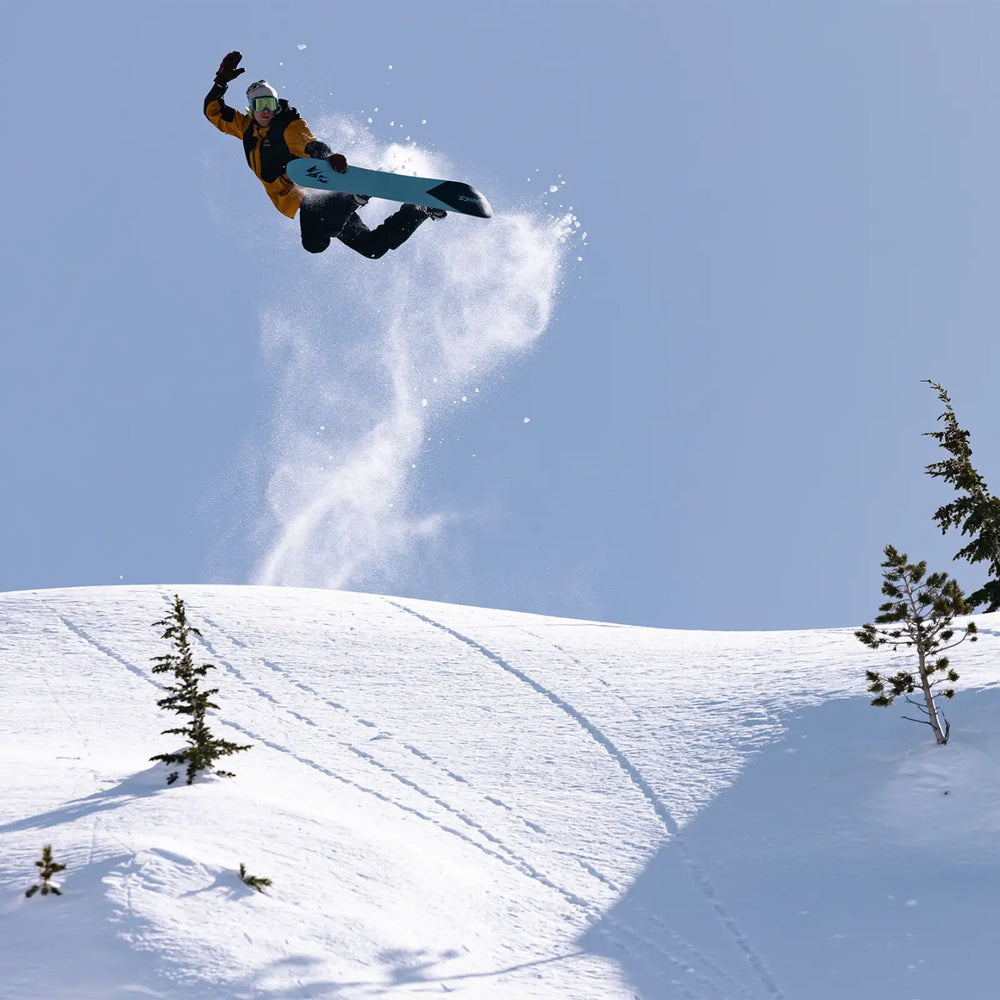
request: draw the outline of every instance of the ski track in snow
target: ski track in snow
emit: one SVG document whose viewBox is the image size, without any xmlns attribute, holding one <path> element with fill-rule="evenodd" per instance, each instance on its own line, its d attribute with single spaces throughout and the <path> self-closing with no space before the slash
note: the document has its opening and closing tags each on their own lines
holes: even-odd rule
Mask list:
<svg viewBox="0 0 1000 1000">
<path fill-rule="evenodd" d="M 370 595 L 189 587 L 190 620 L 203 631 L 195 657 L 215 663 L 221 708 L 211 718 L 257 747 L 234 781 L 198 782 L 188 791 L 166 792 L 146 745 L 167 723 L 154 705 L 164 688 L 149 659 L 163 648 L 152 623 L 172 601 L 173 589 L 150 587 L 0 595 L 3 647 L 11 665 L 0 707 L 8 808 L 2 813 L 0 995 L 29 1000 L 80 996 L 73 975 L 93 953 L 89 999 L 144 995 L 190 1000 L 230 997 L 409 996 L 438 991 L 469 996 L 764 1000 L 809 995 L 812 972 L 826 975 L 824 998 L 857 979 L 863 997 L 923 995 L 903 951 L 939 935 L 928 887 L 916 907 L 899 887 L 887 898 L 855 871 L 859 857 L 895 859 L 905 847 L 883 830 L 889 813 L 932 835 L 928 818 L 965 821 L 965 853 L 950 872 L 961 880 L 974 863 L 990 874 L 992 806 L 974 801 L 991 766 L 991 701 L 979 699 L 978 729 L 962 726 L 948 759 L 966 768 L 957 784 L 927 747 L 910 749 L 891 721 L 869 721 L 856 688 L 867 659 L 848 630 L 744 636 L 634 629 Z M 833 767 L 825 773 L 851 811 L 822 813 L 828 791 L 806 784 L 830 732 L 858 710 L 857 733 L 879 733 L 854 759 L 850 770 L 890 768 L 862 793 Z M 42 833 L 69 867 L 67 900 L 48 910 L 19 902 Z M 989 882 L 974 875 L 957 889 L 980 916 L 962 926 L 978 943 L 968 954 L 984 984 L 996 981 L 988 944 L 976 937 L 993 904 Z M 987 627 L 959 665 L 965 685 L 995 686 L 995 629 Z M 262 899 L 234 894 L 232 863 L 241 853 L 254 868 L 276 877 L 276 892 Z M 817 812 L 816 828 L 802 835 L 781 804 L 788 776 Z M 960 972 L 925 951 L 941 985 Z M 325 899 L 308 899 L 312 871 L 324 880 Z M 966 975 L 962 996 L 991 996 Z M 756 805 L 761 788 L 775 797 L 763 813 Z M 460 891 L 439 881 L 452 865 Z M 66 947 L 46 951 L 46 928 Z M 829 907 L 831 888 L 846 899 Z"/>
<path fill-rule="evenodd" d="M 373 754 L 349 742 L 338 741 L 340 745 L 370 765 L 389 775 L 395 780 L 453 815 L 488 841 L 520 861 L 509 847 L 473 819 L 440 797 L 425 789 L 412 779 L 379 761 Z M 243 674 L 218 652 L 211 643 L 203 639 L 203 643 L 211 656 L 230 672 L 253 689 L 255 693 L 276 705 L 299 721 L 313 728 L 322 729 L 321 724 L 301 713 L 281 705 L 277 699 L 261 687 L 249 683 Z M 343 705 L 325 698 L 313 688 L 305 683 L 291 680 L 282 668 L 259 657 L 258 662 L 276 673 L 284 680 L 310 695 L 323 704 L 350 715 L 358 725 L 378 730 L 377 723 L 354 715 Z M 405 748 L 416 757 L 442 770 L 450 779 L 467 785 L 468 781 L 439 765 L 428 755 L 408 744 L 404 744 Z M 388 738 L 385 734 L 379 733 L 372 740 Z"/>
<path fill-rule="evenodd" d="M 377 798 L 436 826 L 444 832 L 456 837 L 502 863 L 513 867 L 529 877 L 557 893 L 573 906 L 585 911 L 590 918 L 600 916 L 600 911 L 588 901 L 558 885 L 469 816 L 409 778 L 381 762 L 370 753 L 349 742 L 335 741 L 363 761 L 441 809 L 487 841 L 488 845 L 481 843 L 468 833 L 435 819 L 427 813 L 398 799 L 352 781 L 334 773 L 288 747 L 276 743 L 242 726 L 227 721 L 226 724 L 249 737 L 290 756 L 303 764 Z M 260 687 L 250 683 L 242 673 L 222 657 L 209 641 L 202 639 L 202 643 L 219 665 L 250 687 L 256 694 L 277 705 L 300 721 L 315 728 L 321 728 L 317 722 L 299 713 L 284 709 L 274 697 Z"/>
<path fill-rule="evenodd" d="M 383 741 L 402 748 L 417 768 L 426 767 L 467 795 L 473 790 L 485 808 L 516 819 L 528 833 L 544 838 L 545 829 L 487 790 L 471 789 L 469 780 L 411 741 L 398 741 L 375 721 L 326 696 L 311 685 L 292 676 L 281 665 L 255 653 L 252 644 L 233 635 L 212 617 L 201 615 L 199 627 L 213 637 L 197 640 L 215 665 L 250 694 L 271 704 L 278 712 L 316 732 L 330 732 L 331 727 L 264 684 L 267 677 L 359 727 L 375 731 L 366 748 L 331 734 L 330 739 L 380 776 L 404 790 L 393 794 L 383 787 L 337 773 L 288 744 L 220 715 L 219 722 L 252 741 L 289 757 L 331 779 L 429 824 L 555 893 L 580 914 L 585 926 L 593 926 L 603 917 L 605 935 L 615 929 L 617 946 L 627 952 L 633 951 L 630 941 L 684 975 L 687 986 L 678 978 L 672 985 L 690 1000 L 753 996 L 707 954 L 656 918 L 657 936 L 651 937 L 635 926 L 624 927 L 603 913 L 602 906 L 561 884 L 477 817 L 422 784 L 417 777 L 379 759 L 377 747 Z M 469 647 L 567 716 L 618 768 L 640 794 L 676 846 L 691 878 L 726 932 L 737 945 L 772 1000 L 783 996 L 746 934 L 721 902 L 706 874 L 690 854 L 678 824 L 670 810 L 636 766 L 594 722 L 559 695 L 480 642 L 395 600 L 383 599 L 395 612 L 411 617 Z M 163 688 L 152 675 L 61 613 L 56 614 L 62 626 L 81 641 L 159 691 Z M 600 890 L 598 898 L 619 895 L 622 888 L 576 852 L 556 851 L 572 860 Z M 250 677 L 245 657 L 261 668 L 258 681 Z M 234 702 L 234 690 L 231 684 L 224 689 L 224 703 Z M 223 641 L 232 644 L 234 657 L 224 656 L 220 646 Z M 93 858 L 99 820 L 95 817 L 90 853 Z M 124 878 L 127 906 L 131 906 L 130 876 Z M 551 647 L 570 662 L 577 662 L 559 646 Z M 169 607 L 171 597 L 159 594 Z"/>
<path fill-rule="evenodd" d="M 603 915 L 600 907 L 562 886 L 465 813 L 350 742 L 337 741 L 345 749 L 425 800 L 419 807 L 335 773 L 290 748 L 229 720 L 221 719 L 230 728 L 356 790 L 374 797 L 440 829 L 558 894 L 592 925 Z M 465 644 L 565 713 L 615 762 L 645 799 L 676 844 L 691 877 L 726 930 L 740 948 L 773 1000 L 781 1000 L 782 994 L 741 928 L 726 910 L 705 873 L 692 858 L 679 827 L 670 810 L 624 753 L 590 720 L 563 699 L 477 641 L 397 601 L 387 600 L 388 605 Z M 701 987 L 722 998 L 751 995 L 706 955 L 659 921 L 659 930 L 671 939 L 675 949 L 688 954 L 683 959 L 664 949 L 661 943 L 631 928 L 616 939 L 624 948 L 630 934 L 646 948 L 655 952 L 670 965 L 699 981 Z M 202 636 L 199 642 L 214 662 L 259 696 L 314 730 L 324 728 L 317 721 L 286 706 L 222 655 L 213 641 Z M 307 683 L 291 680 L 282 668 L 257 656 L 256 660 L 289 683 L 320 702 L 348 714 L 362 727 L 379 728 L 376 722 L 353 715 L 346 706 L 329 700 Z M 245 653 L 249 645 L 226 632 L 214 619 L 203 617 L 203 622 Z M 464 825 L 464 830 L 435 818 L 426 811 L 429 802 Z M 608 888 L 610 882 L 577 856 L 579 867 L 595 880 Z M 697 1000 L 705 994 L 692 993 L 678 979 L 673 983 L 691 1000 Z M 88 638 L 94 646 L 127 666 L 127 661 Z M 713 979 L 693 969 L 693 961 L 711 970 Z M 431 756 L 417 751 L 413 755 L 433 764 Z M 442 769 L 452 780 L 460 780 L 449 769 Z M 522 821 L 530 830 L 537 827 L 522 816 Z M 726 984 L 724 989 L 716 985 L 719 978 Z M 476 834 L 487 841 L 486 845 L 476 839 Z"/>
<path fill-rule="evenodd" d="M 393 796 L 340 775 L 288 747 L 220 715 L 219 721 L 247 738 L 293 758 L 305 766 L 430 824 L 551 890 L 580 912 L 589 926 L 602 917 L 599 906 L 562 887 L 471 817 L 353 744 L 341 741 L 339 745 L 464 824 L 465 832 Z M 648 801 L 670 834 L 681 844 L 679 828 L 667 808 L 631 763 L 598 728 L 569 704 L 481 644 L 408 607 L 389 600 L 392 607 L 454 637 L 508 672 L 567 714 L 616 761 Z M 678 971 L 694 978 L 712 997 L 749 996 L 745 989 L 692 944 L 661 924 L 661 931 L 686 958 L 680 958 L 634 928 L 618 937 L 620 945 L 627 950 L 628 933 Z M 286 706 L 221 654 L 214 641 L 202 636 L 196 640 L 217 665 L 251 691 L 301 723 L 317 730 L 323 727 L 312 718 Z M 162 687 L 154 677 L 60 613 L 58 619 L 70 633 L 160 691 Z M 281 667 L 259 656 L 254 660 L 305 694 L 335 710 L 351 714 L 346 706 L 326 698 L 305 682 L 292 680 Z M 468 784 L 467 780 L 436 763 L 430 755 L 409 744 L 403 744 L 413 756 L 438 768 L 455 782 Z M 201 621 L 245 654 L 250 645 L 229 633 L 207 615 Z M 612 882 L 579 857 L 573 859 L 592 879 L 613 890 Z M 123 874 L 126 907 L 132 912 L 132 882 L 136 873 Z M 689 1000 L 698 1000 L 705 995 L 692 992 L 678 980 L 675 984 Z M 353 720 L 364 727 L 378 728 L 376 722 L 354 715 Z M 95 817 L 91 838 L 90 857 L 92 861 L 99 819 Z M 485 800 L 507 811 L 511 809 L 499 800 L 485 795 Z M 711 978 L 696 970 L 692 963 L 701 963 L 713 974 Z M 687 852 L 684 856 L 697 883 L 708 883 L 698 878 Z M 537 824 L 519 816 L 527 828 L 542 833 Z M 709 885 L 709 902 L 719 911 Z M 168 606 L 172 603 L 167 594 L 160 595 Z M 473 834 L 483 837 L 488 844 L 480 843 Z M 737 938 L 742 947 L 746 937 Z"/>
<path fill-rule="evenodd" d="M 603 916 L 599 906 L 562 886 L 472 817 L 352 743 L 340 741 L 340 745 L 372 767 L 392 778 L 424 800 L 421 808 L 330 771 L 309 758 L 238 724 L 226 723 L 247 737 L 295 758 L 300 763 L 435 826 L 443 832 L 457 838 L 551 890 L 576 909 L 590 926 Z M 581 728 L 611 756 L 643 794 L 683 850 L 683 839 L 668 809 L 637 770 L 603 733 L 570 705 L 478 643 L 400 603 L 386 601 L 394 610 L 410 615 L 468 645 L 568 714 Z M 684 959 L 665 949 L 661 942 L 630 928 L 616 938 L 625 948 L 629 935 L 690 978 L 695 978 L 710 997 L 750 997 L 749 993 L 710 958 L 676 932 L 660 923 L 659 931 L 671 940 L 674 950 L 686 954 Z M 285 705 L 262 687 L 253 683 L 222 655 L 215 643 L 202 637 L 201 642 L 212 660 L 253 691 L 299 721 L 318 730 L 322 725 L 308 716 Z M 378 729 L 377 722 L 355 715 L 342 703 L 330 700 L 308 684 L 291 678 L 283 668 L 261 657 L 255 657 L 262 666 L 318 702 L 349 716 L 358 725 Z M 709 883 L 685 850 L 684 859 L 717 914 L 745 953 L 754 954 L 747 940 L 724 911 Z M 431 755 L 405 742 L 403 748 L 420 760 L 435 767 L 451 780 L 468 786 L 468 780 L 434 761 Z M 611 881 L 578 856 L 573 858 L 587 875 L 607 889 L 616 889 Z M 432 817 L 425 810 L 430 802 L 463 824 L 464 830 Z M 207 617 L 202 620 L 240 650 L 247 651 L 247 644 L 230 635 L 215 621 Z M 692 993 L 678 981 L 674 984 L 691 1000 L 698 1000 L 706 994 Z M 514 811 L 497 798 L 484 794 L 484 800 L 507 811 Z M 532 832 L 543 833 L 540 827 L 521 815 L 517 818 Z M 698 972 L 694 964 L 703 964 L 711 976 Z M 777 988 L 768 987 L 773 998 L 782 997 Z M 751 965 L 760 974 L 755 961 L 747 955 Z M 474 833 L 486 840 L 486 845 L 477 840 Z M 372 740 L 390 737 L 381 733 Z M 611 927 L 617 923 L 605 917 Z"/>
<path fill-rule="evenodd" d="M 415 617 L 429 626 L 442 631 L 475 650 L 487 659 L 515 677 L 567 715 L 585 731 L 602 749 L 606 751 L 640 791 L 677 845 L 689 873 L 715 913 L 757 974 L 769 995 L 776 1000 L 783 996 L 773 977 L 753 947 L 747 935 L 722 903 L 706 873 L 691 855 L 679 828 L 668 807 L 655 792 L 639 771 L 605 734 L 584 715 L 556 694 L 475 640 L 415 610 L 394 601 L 388 601 L 390 605 Z"/>
<path fill-rule="evenodd" d="M 138 667 L 123 657 L 115 653 L 112 649 L 95 639 L 86 631 L 61 614 L 57 614 L 58 619 L 69 631 L 101 653 L 118 663 L 140 678 L 156 687 L 161 687 L 153 679 L 149 672 Z"/>
</svg>

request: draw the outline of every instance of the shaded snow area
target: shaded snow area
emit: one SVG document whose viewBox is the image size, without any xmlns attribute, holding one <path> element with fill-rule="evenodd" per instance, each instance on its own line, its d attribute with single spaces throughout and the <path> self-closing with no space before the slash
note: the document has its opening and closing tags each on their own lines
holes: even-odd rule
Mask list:
<svg viewBox="0 0 1000 1000">
<path fill-rule="evenodd" d="M 926 729 L 867 706 L 863 669 L 905 662 L 902 654 L 873 655 L 844 630 L 750 634 L 671 631 L 576 621 L 339 592 L 241 587 L 181 587 L 191 622 L 202 630 L 196 661 L 213 663 L 219 710 L 209 716 L 215 734 L 254 747 L 225 761 L 237 776 L 167 786 L 151 755 L 177 749 L 150 659 L 170 650 L 151 624 L 166 615 L 175 588 L 122 588 L 0 594 L 0 995 L 6 1000 L 107 1000 L 142 997 L 193 1000 L 418 997 L 687 1000 L 844 1000 L 990 1000 L 1000 993 L 995 921 L 1000 895 L 1000 742 L 996 616 L 981 616 L 982 640 L 956 652 L 961 691 L 948 709 L 953 741 L 938 749 Z M 56 878 L 64 895 L 24 898 L 45 844 L 67 869 Z M 238 880 L 239 864 L 274 883 L 260 894 Z"/>
</svg>

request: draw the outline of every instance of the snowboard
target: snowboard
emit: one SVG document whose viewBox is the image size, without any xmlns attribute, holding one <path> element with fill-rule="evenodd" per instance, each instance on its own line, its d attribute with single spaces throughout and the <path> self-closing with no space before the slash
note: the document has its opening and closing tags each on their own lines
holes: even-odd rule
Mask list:
<svg viewBox="0 0 1000 1000">
<path fill-rule="evenodd" d="M 488 201 L 478 190 L 463 182 L 423 178 L 351 166 L 342 174 L 334 170 L 326 160 L 303 157 L 291 160 L 286 167 L 287 177 L 300 186 L 349 194 L 356 194 L 413 204 L 484 218 L 492 217 L 492 209 Z"/>
</svg>

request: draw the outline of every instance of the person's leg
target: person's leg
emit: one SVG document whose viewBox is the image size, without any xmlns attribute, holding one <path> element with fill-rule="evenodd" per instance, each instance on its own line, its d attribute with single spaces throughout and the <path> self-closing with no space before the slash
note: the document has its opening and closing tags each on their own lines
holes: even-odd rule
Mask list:
<svg viewBox="0 0 1000 1000">
<path fill-rule="evenodd" d="M 352 196 L 333 192 L 322 192 L 304 197 L 299 210 L 300 231 L 303 248 L 312 253 L 320 253 L 326 250 L 332 238 L 337 237 L 351 219 L 357 206 Z"/>
<path fill-rule="evenodd" d="M 302 247 L 310 253 L 320 253 L 326 250 L 331 242 L 331 237 L 325 232 L 320 214 L 308 210 L 305 203 L 300 206 L 299 217 Z"/>
<path fill-rule="evenodd" d="M 371 259 L 378 259 L 390 250 L 395 249 L 402 245 L 428 217 L 425 212 L 415 206 L 406 204 L 383 221 L 379 226 L 372 230 L 355 214 L 348 221 L 336 238 L 356 252 Z"/>
</svg>

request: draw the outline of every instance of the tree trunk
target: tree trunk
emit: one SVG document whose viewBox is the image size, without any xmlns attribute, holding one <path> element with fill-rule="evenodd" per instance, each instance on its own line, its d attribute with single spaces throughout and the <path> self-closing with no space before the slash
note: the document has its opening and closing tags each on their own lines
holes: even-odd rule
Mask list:
<svg viewBox="0 0 1000 1000">
<path fill-rule="evenodd" d="M 948 734 L 944 731 L 932 691 L 926 666 L 926 655 L 922 646 L 918 645 L 917 649 L 920 680 L 929 719 L 929 723 L 934 733 L 936 741 L 940 746 L 948 743 Z"/>
</svg>

